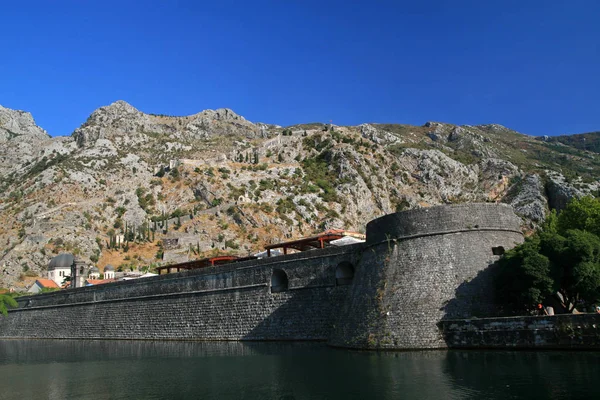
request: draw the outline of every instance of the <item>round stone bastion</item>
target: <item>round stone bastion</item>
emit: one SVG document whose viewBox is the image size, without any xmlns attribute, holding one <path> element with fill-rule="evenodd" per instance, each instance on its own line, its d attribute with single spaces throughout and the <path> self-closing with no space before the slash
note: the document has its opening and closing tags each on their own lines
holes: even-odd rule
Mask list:
<svg viewBox="0 0 600 400">
<path fill-rule="evenodd" d="M 441 320 L 493 316 L 495 312 L 493 289 L 493 277 L 497 266 L 496 262 L 505 251 L 524 241 L 520 227 L 521 221 L 509 205 L 489 203 L 439 206 L 412 210 L 388 215 L 374 220 L 367 224 L 367 246 L 357 267 L 352 287 L 336 318 L 334 328 L 329 343 L 334 346 L 368 349 L 430 349 L 447 347 L 438 325 Z"/>
</svg>

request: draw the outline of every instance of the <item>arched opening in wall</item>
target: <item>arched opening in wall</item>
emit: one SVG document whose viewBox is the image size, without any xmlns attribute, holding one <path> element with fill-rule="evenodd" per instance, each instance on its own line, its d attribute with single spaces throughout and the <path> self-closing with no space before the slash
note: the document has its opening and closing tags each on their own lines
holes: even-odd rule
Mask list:
<svg viewBox="0 0 600 400">
<path fill-rule="evenodd" d="M 278 269 L 274 269 L 272 273 L 271 282 L 271 293 L 277 293 L 282 292 L 288 290 L 288 279 L 287 275 L 284 270 Z"/>
<path fill-rule="evenodd" d="M 339 264 L 336 268 L 335 277 L 336 275 L 336 286 L 349 285 L 352 283 L 354 276 L 354 267 L 350 262 L 344 261 Z"/>
<path fill-rule="evenodd" d="M 500 246 L 496 247 L 493 247 L 492 249 L 493 255 L 495 255 L 499 256 L 504 254 L 505 252 L 505 251 L 504 247 Z"/>
</svg>

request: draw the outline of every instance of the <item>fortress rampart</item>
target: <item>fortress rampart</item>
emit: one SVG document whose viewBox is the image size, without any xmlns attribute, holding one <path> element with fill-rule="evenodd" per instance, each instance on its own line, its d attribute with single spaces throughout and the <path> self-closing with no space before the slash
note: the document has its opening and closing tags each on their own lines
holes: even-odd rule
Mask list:
<svg viewBox="0 0 600 400">
<path fill-rule="evenodd" d="M 519 228 L 520 221 L 509 206 L 494 204 L 466 204 L 428 208 L 387 215 L 367 224 L 367 243 L 317 250 L 142 279 L 19 298 L 19 308 L 10 311 L 8 317 L 0 318 L 0 338 L 153 339 L 202 340 L 326 340 L 333 346 L 378 349 L 444 348 L 446 344 L 438 325 L 441 320 L 493 315 L 490 274 L 499 254 L 524 240 Z"/>
<path fill-rule="evenodd" d="M 367 244 L 354 282 L 342 306 L 341 315 L 330 339 L 331 345 L 357 348 L 392 349 L 443 348 L 446 344 L 436 324 L 442 319 L 453 318 L 482 317 L 494 314 L 492 282 L 493 265 L 501 253 L 524 241 L 519 226 L 520 221 L 509 206 L 493 204 L 465 204 L 415 210 L 388 215 L 370 222 L 367 226 Z"/>
</svg>

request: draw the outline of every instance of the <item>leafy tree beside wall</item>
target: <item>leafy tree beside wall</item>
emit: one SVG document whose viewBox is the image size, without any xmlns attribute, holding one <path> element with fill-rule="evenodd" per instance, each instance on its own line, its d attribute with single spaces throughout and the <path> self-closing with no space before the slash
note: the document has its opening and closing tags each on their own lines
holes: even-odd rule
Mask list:
<svg viewBox="0 0 600 400">
<path fill-rule="evenodd" d="M 574 200 L 558 215 L 552 212 L 540 230 L 530 237 L 522 244 L 509 251 L 499 262 L 500 266 L 496 284 L 496 296 L 504 310 L 515 314 L 530 311 L 539 303 L 543 303 L 551 297 L 555 297 L 563 307 L 565 312 L 572 312 L 575 307 L 581 305 L 587 307 L 600 302 L 600 200 L 590 197 Z"/>
<path fill-rule="evenodd" d="M 7 316 L 9 307 L 14 308 L 18 306 L 18 305 L 15 299 L 9 294 L 0 294 L 0 313 L 4 315 L 5 316 Z"/>
</svg>

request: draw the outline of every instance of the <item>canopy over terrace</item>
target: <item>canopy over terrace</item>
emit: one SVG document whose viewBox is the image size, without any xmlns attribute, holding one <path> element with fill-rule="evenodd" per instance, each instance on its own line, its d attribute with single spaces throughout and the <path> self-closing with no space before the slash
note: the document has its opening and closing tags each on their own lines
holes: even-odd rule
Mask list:
<svg viewBox="0 0 600 400">
<path fill-rule="evenodd" d="M 231 256 L 228 255 L 224 256 L 218 256 L 206 258 L 201 259 L 178 264 L 163 266 L 158 267 L 157 270 L 159 275 L 170 273 L 179 272 L 185 270 L 189 270 L 209 267 L 236 262 L 248 260 L 257 258 L 253 256 L 243 257 Z"/>
<path fill-rule="evenodd" d="M 332 229 L 314 236 L 291 241 L 268 245 L 264 247 L 267 251 L 267 256 L 271 257 L 271 250 L 280 248 L 283 249 L 283 254 L 288 254 L 288 249 L 293 249 L 299 251 L 304 251 L 316 249 L 322 249 L 329 246 L 332 241 L 338 240 L 347 237 L 351 237 L 363 241 L 367 238 L 364 234 L 338 229 Z"/>
</svg>

